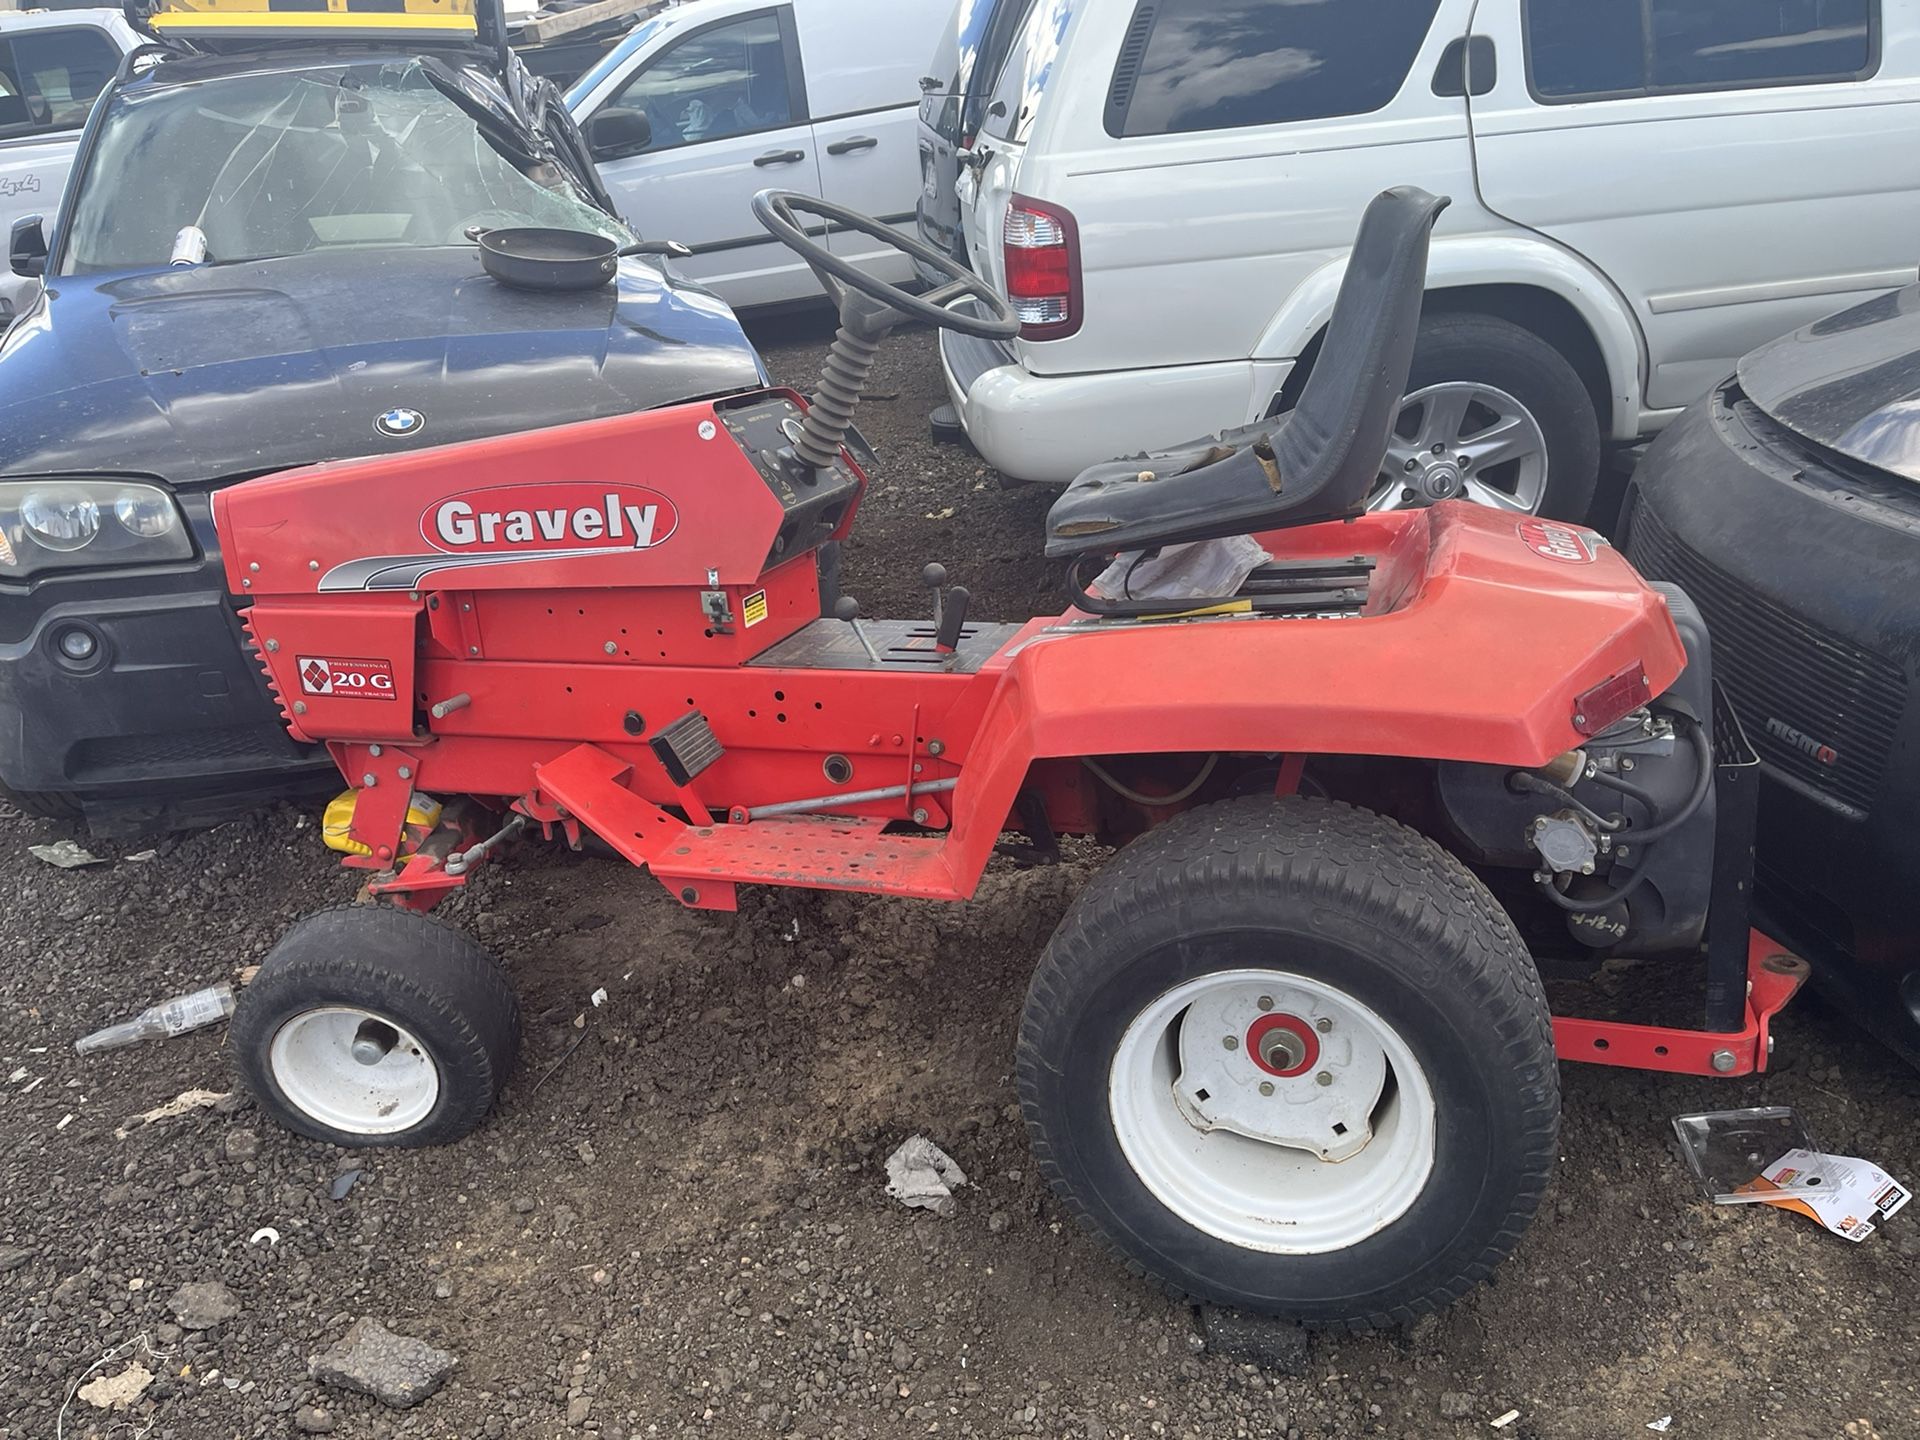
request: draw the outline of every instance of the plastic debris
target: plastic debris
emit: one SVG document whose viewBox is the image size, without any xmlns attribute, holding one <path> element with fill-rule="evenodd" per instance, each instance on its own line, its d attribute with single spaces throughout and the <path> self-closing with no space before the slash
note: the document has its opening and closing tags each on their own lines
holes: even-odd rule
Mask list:
<svg viewBox="0 0 1920 1440">
<path fill-rule="evenodd" d="M 1669 1414 L 1647 1423 L 1646 1428 L 1652 1431 L 1664 1433 L 1670 1429 L 1673 1419 L 1673 1415 Z"/>
<path fill-rule="evenodd" d="M 249 1245 L 257 1245 L 264 1241 L 271 1247 L 280 1243 L 281 1235 L 278 1230 L 270 1226 L 259 1227 L 248 1239 Z"/>
<path fill-rule="evenodd" d="M 129 1045 L 144 1040 L 178 1035 L 223 1020 L 233 1013 L 236 1001 L 232 986 L 224 982 L 150 1006 L 133 1020 L 107 1026 L 75 1041 L 75 1051 L 81 1055 Z"/>
<path fill-rule="evenodd" d="M 1673 1123 L 1685 1158 L 1703 1192 L 1717 1204 L 1759 1203 L 1794 1211 L 1857 1244 L 1908 1202 L 1912 1193 L 1872 1161 L 1821 1151 L 1789 1107 L 1761 1107 L 1678 1117 Z"/>
<path fill-rule="evenodd" d="M 199 1109 L 210 1108 L 226 1098 L 230 1092 L 213 1092 L 202 1089 L 189 1089 L 168 1102 L 135 1117 L 116 1129 L 115 1134 L 117 1139 L 125 1140 L 134 1130 L 157 1122 L 182 1116 Z"/>
<path fill-rule="evenodd" d="M 1493 1429 L 1503 1429 L 1510 1425 L 1520 1418 L 1521 1412 L 1517 1408 L 1509 1410 L 1489 1423 Z"/>
<path fill-rule="evenodd" d="M 41 861 L 63 869 L 79 868 L 107 863 L 70 839 L 63 839 L 52 843 L 28 846 L 28 853 Z"/>
<path fill-rule="evenodd" d="M 590 997 L 591 1004 L 596 1008 L 603 1006 L 609 999 L 608 991 L 603 987 L 595 990 Z"/>
<path fill-rule="evenodd" d="M 1195 599 L 1234 594 L 1256 567 L 1271 560 L 1272 556 L 1250 537 L 1244 535 L 1163 546 L 1151 552 L 1121 552 L 1091 584 L 1094 594 L 1113 599 Z"/>
<path fill-rule="evenodd" d="M 1858 1158 L 1795 1148 L 1775 1160 L 1749 1183 L 1762 1202 L 1803 1214 L 1831 1232 L 1857 1244 L 1873 1233 L 1879 1222 L 1899 1211 L 1911 1198 L 1911 1192 L 1874 1163 Z"/>
<path fill-rule="evenodd" d="M 77 1391 L 78 1397 L 96 1408 L 104 1410 L 121 1410 L 135 1402 L 153 1382 L 155 1376 L 144 1364 L 134 1361 L 117 1375 L 97 1377 Z"/>
<path fill-rule="evenodd" d="M 157 849 L 148 849 L 127 854 L 124 859 L 131 862 L 147 862 L 157 858 Z"/>
<path fill-rule="evenodd" d="M 886 1163 L 888 1178 L 887 1193 L 908 1208 L 926 1208 L 945 1218 L 953 1217 L 958 1207 L 953 1190 L 968 1183 L 965 1173 L 954 1160 L 925 1136 L 915 1136 L 902 1143 L 889 1157 Z"/>
</svg>

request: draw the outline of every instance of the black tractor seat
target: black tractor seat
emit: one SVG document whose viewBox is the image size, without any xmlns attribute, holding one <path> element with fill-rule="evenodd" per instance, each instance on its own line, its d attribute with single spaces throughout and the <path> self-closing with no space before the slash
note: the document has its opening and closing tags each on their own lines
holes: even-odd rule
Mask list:
<svg viewBox="0 0 1920 1440">
<path fill-rule="evenodd" d="M 1048 512 L 1046 553 L 1050 557 L 1106 555 L 1335 520 L 1360 515 L 1377 478 L 1406 385 L 1421 311 L 1430 232 L 1449 199 L 1404 185 L 1376 195 L 1363 215 L 1318 359 L 1295 409 L 1283 415 L 1165 452 L 1095 465 L 1077 477 Z"/>
</svg>

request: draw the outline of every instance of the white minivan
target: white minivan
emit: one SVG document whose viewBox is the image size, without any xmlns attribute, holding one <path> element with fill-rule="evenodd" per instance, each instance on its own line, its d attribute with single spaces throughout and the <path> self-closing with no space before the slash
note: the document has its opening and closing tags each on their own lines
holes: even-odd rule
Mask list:
<svg viewBox="0 0 1920 1440">
<path fill-rule="evenodd" d="M 958 181 L 971 264 L 1007 290 L 1028 323 L 1021 338 L 1004 346 L 941 332 L 948 385 L 971 441 L 1006 476 L 1063 483 L 1091 462 L 1176 444 L 1289 407 L 1315 357 L 1361 210 L 1375 192 L 1403 182 L 1453 197 L 1431 245 L 1428 298 L 1409 393 L 1373 503 L 1382 509 L 1460 494 L 1511 508 L 1582 518 L 1591 500 L 1602 444 L 1653 432 L 1760 343 L 1869 295 L 1916 281 L 1920 220 L 1920 0 L 1035 0 Z"/>
<path fill-rule="evenodd" d="M 75 9 L 60 11 L 0 11 L 0 230 L 10 234 L 14 222 L 30 215 L 52 216 L 58 208 L 83 126 L 95 97 L 113 77 L 123 55 L 143 42 L 119 9 Z M 39 281 L 0 273 L 0 311 L 22 310 Z"/>
<path fill-rule="evenodd" d="M 916 118 L 923 77 L 953 0 L 691 0 L 648 17 L 566 92 L 567 105 L 587 137 L 602 178 L 627 222 L 645 236 L 682 242 L 694 253 L 674 263 L 679 272 L 707 284 L 737 309 L 818 297 L 821 286 L 800 259 L 759 227 L 748 206 L 759 189 L 778 188 L 826 198 L 910 230 L 921 185 Z M 828 245 L 890 282 L 908 279 L 912 265 L 897 252 L 850 231 L 833 231 Z"/>
</svg>

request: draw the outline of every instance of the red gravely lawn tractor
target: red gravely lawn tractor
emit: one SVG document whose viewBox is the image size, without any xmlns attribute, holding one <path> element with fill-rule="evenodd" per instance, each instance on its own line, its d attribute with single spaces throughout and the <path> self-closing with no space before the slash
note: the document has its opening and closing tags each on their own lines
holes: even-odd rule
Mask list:
<svg viewBox="0 0 1920 1440">
<path fill-rule="evenodd" d="M 1559 1057 L 1693 1074 L 1743 1075 L 1766 1067 L 1769 1023 L 1803 968 L 1747 927 L 1753 760 L 1713 688 L 1707 632 L 1682 592 L 1649 585 L 1588 530 L 1463 504 L 1364 514 L 1408 369 L 1437 198 L 1397 188 L 1368 208 L 1320 359 L 1293 413 L 1174 453 L 1095 467 L 1053 505 L 1046 552 L 1073 561 L 1073 608 L 1022 624 L 990 624 L 930 565 L 931 617 L 868 620 L 838 588 L 836 559 L 867 482 L 844 442 L 879 339 L 907 316 L 995 338 L 1017 329 L 1011 305 L 953 262 L 852 211 L 771 191 L 754 208 L 840 300 L 841 324 L 815 398 L 766 389 L 605 420 L 279 474 L 220 491 L 214 503 L 232 585 L 293 733 L 328 745 L 355 792 L 329 828 L 382 903 L 309 916 L 278 944 L 238 1006 L 231 1043 L 261 1106 L 298 1132 L 347 1145 L 439 1143 L 479 1124 L 513 1063 L 519 1018 L 508 980 L 473 942 L 421 914 L 518 840 L 603 841 L 690 907 L 731 910 L 743 884 L 964 900 L 1012 833 L 1031 857 L 1081 835 L 1124 847 L 1081 893 L 1038 960 L 1018 1037 L 1017 1080 L 1038 1163 L 1070 1208 L 1134 1268 L 1190 1295 L 1321 1324 L 1389 1325 L 1454 1299 L 1509 1252 L 1538 1204 L 1555 1154 Z M 1705 953 L 1698 1029 L 1551 1017 L 1541 969 L 1626 955 L 1697 966 Z M 802 230 L 799 212 L 900 245 L 953 280 L 917 297 L 866 277 Z M 1207 561 L 1261 547 L 1210 593 L 1137 584 L 1173 559 Z"/>
</svg>

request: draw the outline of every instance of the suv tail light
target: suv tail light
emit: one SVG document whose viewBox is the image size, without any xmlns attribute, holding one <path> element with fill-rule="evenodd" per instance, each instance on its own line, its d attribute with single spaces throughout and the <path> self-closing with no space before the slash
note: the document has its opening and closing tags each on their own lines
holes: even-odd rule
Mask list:
<svg viewBox="0 0 1920 1440">
<path fill-rule="evenodd" d="M 1064 209 L 1016 194 L 1012 197 L 1003 222 L 1004 262 L 1008 297 L 1022 322 L 1022 339 L 1037 340 L 1064 338 L 1079 330 L 1083 307 L 1078 232 L 1074 218 Z"/>
</svg>

